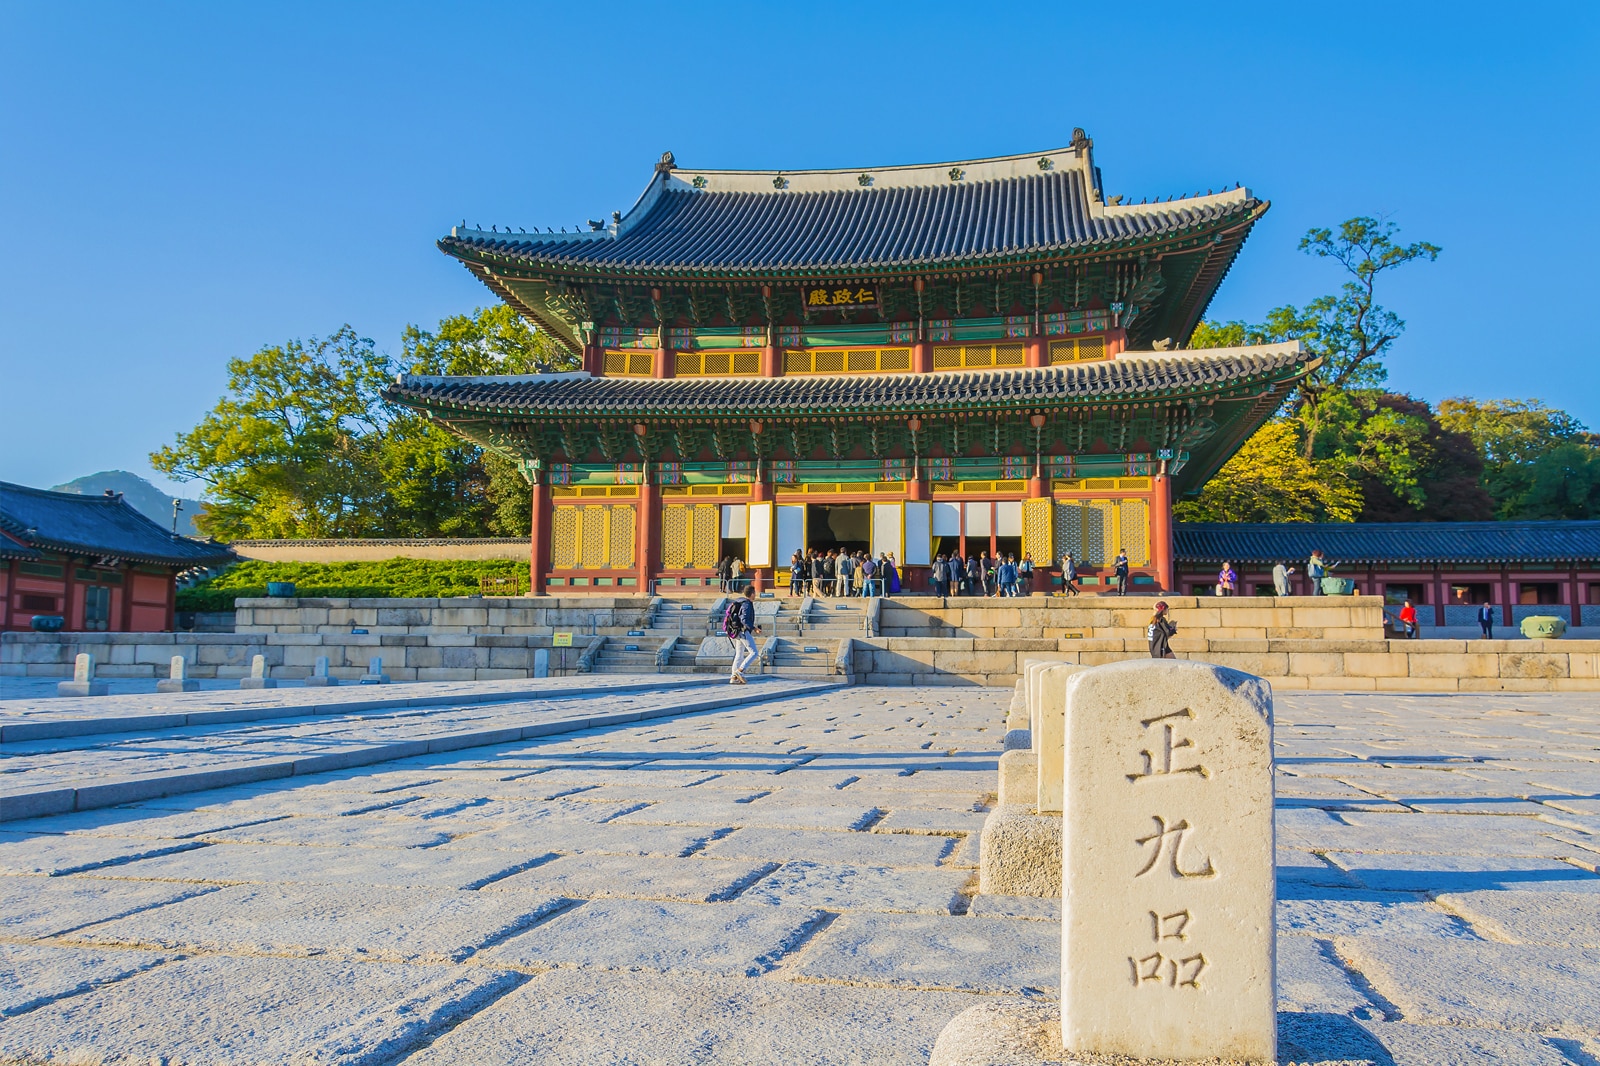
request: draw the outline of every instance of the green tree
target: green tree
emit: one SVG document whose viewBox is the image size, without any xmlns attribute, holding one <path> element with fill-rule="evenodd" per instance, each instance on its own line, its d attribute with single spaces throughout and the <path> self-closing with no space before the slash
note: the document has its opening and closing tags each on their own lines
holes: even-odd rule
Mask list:
<svg viewBox="0 0 1600 1066">
<path fill-rule="evenodd" d="M 205 507 L 195 522 L 203 532 L 224 540 L 245 537 L 345 537 L 367 535 L 383 509 L 383 490 L 375 451 L 385 420 L 379 392 L 388 379 L 389 361 L 347 324 L 328 337 L 264 347 L 252 356 L 228 361 L 228 392 L 199 424 L 150 456 L 153 467 L 181 481 L 199 480 L 207 484 Z"/>
<path fill-rule="evenodd" d="M 1600 449 L 1590 444 L 1569 441 L 1558 445 L 1537 458 L 1531 465 L 1531 485 L 1522 500 L 1519 517 L 1531 519 L 1592 519 L 1600 516 Z"/>
<path fill-rule="evenodd" d="M 1536 400 L 1505 399 L 1481 401 L 1456 397 L 1440 403 L 1440 422 L 1471 438 L 1483 463 L 1482 484 L 1494 501 L 1496 518 L 1567 517 L 1592 517 L 1600 514 L 1600 507 L 1579 514 L 1572 511 L 1583 494 L 1579 489 L 1598 442 L 1574 416 Z"/>
<path fill-rule="evenodd" d="M 1361 491 L 1338 460 L 1315 460 L 1305 457 L 1301 439 L 1302 428 L 1296 420 L 1279 418 L 1268 423 L 1252 436 L 1195 497 L 1181 500 L 1174 505 L 1175 516 L 1183 521 L 1234 522 L 1346 522 L 1355 520 L 1362 507 Z"/>
</svg>

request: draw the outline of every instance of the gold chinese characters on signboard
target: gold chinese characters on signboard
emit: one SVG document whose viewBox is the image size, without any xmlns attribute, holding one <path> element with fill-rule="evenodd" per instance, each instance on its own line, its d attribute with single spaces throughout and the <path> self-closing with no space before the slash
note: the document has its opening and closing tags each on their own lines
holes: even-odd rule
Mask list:
<svg viewBox="0 0 1600 1066">
<path fill-rule="evenodd" d="M 802 291 L 805 304 L 808 309 L 843 308 L 856 308 L 875 304 L 879 301 L 875 285 L 859 284 L 836 284 L 805 286 Z"/>
</svg>

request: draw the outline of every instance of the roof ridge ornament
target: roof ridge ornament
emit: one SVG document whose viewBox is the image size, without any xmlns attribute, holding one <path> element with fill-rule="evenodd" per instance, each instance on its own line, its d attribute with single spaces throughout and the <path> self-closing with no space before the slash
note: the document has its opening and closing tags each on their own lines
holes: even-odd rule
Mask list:
<svg viewBox="0 0 1600 1066">
<path fill-rule="evenodd" d="M 672 151 L 664 151 L 655 167 L 656 173 L 669 173 L 676 169 L 675 157 Z"/>
</svg>

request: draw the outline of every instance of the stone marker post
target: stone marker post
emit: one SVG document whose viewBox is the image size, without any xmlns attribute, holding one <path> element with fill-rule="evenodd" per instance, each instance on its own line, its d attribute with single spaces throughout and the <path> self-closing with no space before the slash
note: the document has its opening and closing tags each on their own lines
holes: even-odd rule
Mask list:
<svg viewBox="0 0 1600 1066">
<path fill-rule="evenodd" d="M 71 682 L 59 682 L 57 686 L 58 695 L 67 696 L 96 696 L 108 694 L 109 689 L 108 683 L 95 680 L 95 659 L 93 654 L 81 653 L 75 656 L 74 676 Z"/>
<path fill-rule="evenodd" d="M 1064 809 L 1066 694 L 1070 676 L 1086 669 L 1075 664 L 1047 665 L 1030 674 L 1035 694 L 1030 715 L 1034 722 L 1032 740 L 1037 759 L 1036 811 L 1041 815 L 1060 814 Z"/>
<path fill-rule="evenodd" d="M 1272 706 L 1270 686 L 1251 675 L 1195 661 L 1145 660 L 1105 665 L 1066 679 L 1063 881 L 1062 1030 L 1066 1052 L 1181 1060 L 1213 1057 L 1271 1063 L 1276 1055 Z"/>
<path fill-rule="evenodd" d="M 318 656 L 315 661 L 312 674 L 304 680 L 307 687 L 333 687 L 339 684 L 339 680 L 330 674 L 330 659 L 326 656 Z"/>
<path fill-rule="evenodd" d="M 240 689 L 269 689 L 277 687 L 277 680 L 268 676 L 268 669 L 265 655 L 254 655 L 252 659 L 250 676 L 240 680 Z"/>
<path fill-rule="evenodd" d="M 367 673 L 360 678 L 360 684 L 390 684 L 390 677 L 383 673 L 383 659 L 375 656 L 370 658 Z"/>
<path fill-rule="evenodd" d="M 199 681 L 187 678 L 187 661 L 182 655 L 170 657 L 169 678 L 157 681 L 157 693 L 165 693 L 198 691 L 200 687 Z"/>
<path fill-rule="evenodd" d="M 539 648 L 534 650 L 533 661 L 533 678 L 547 678 L 549 675 L 550 649 Z"/>
</svg>

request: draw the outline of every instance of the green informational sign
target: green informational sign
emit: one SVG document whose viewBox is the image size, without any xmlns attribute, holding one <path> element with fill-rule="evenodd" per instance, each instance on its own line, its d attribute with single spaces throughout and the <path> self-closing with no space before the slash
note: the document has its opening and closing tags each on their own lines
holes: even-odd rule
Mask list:
<svg viewBox="0 0 1600 1066">
<path fill-rule="evenodd" d="M 553 647 L 564 648 L 573 646 L 573 633 L 569 631 L 567 632 L 555 632 L 553 636 Z"/>
</svg>

